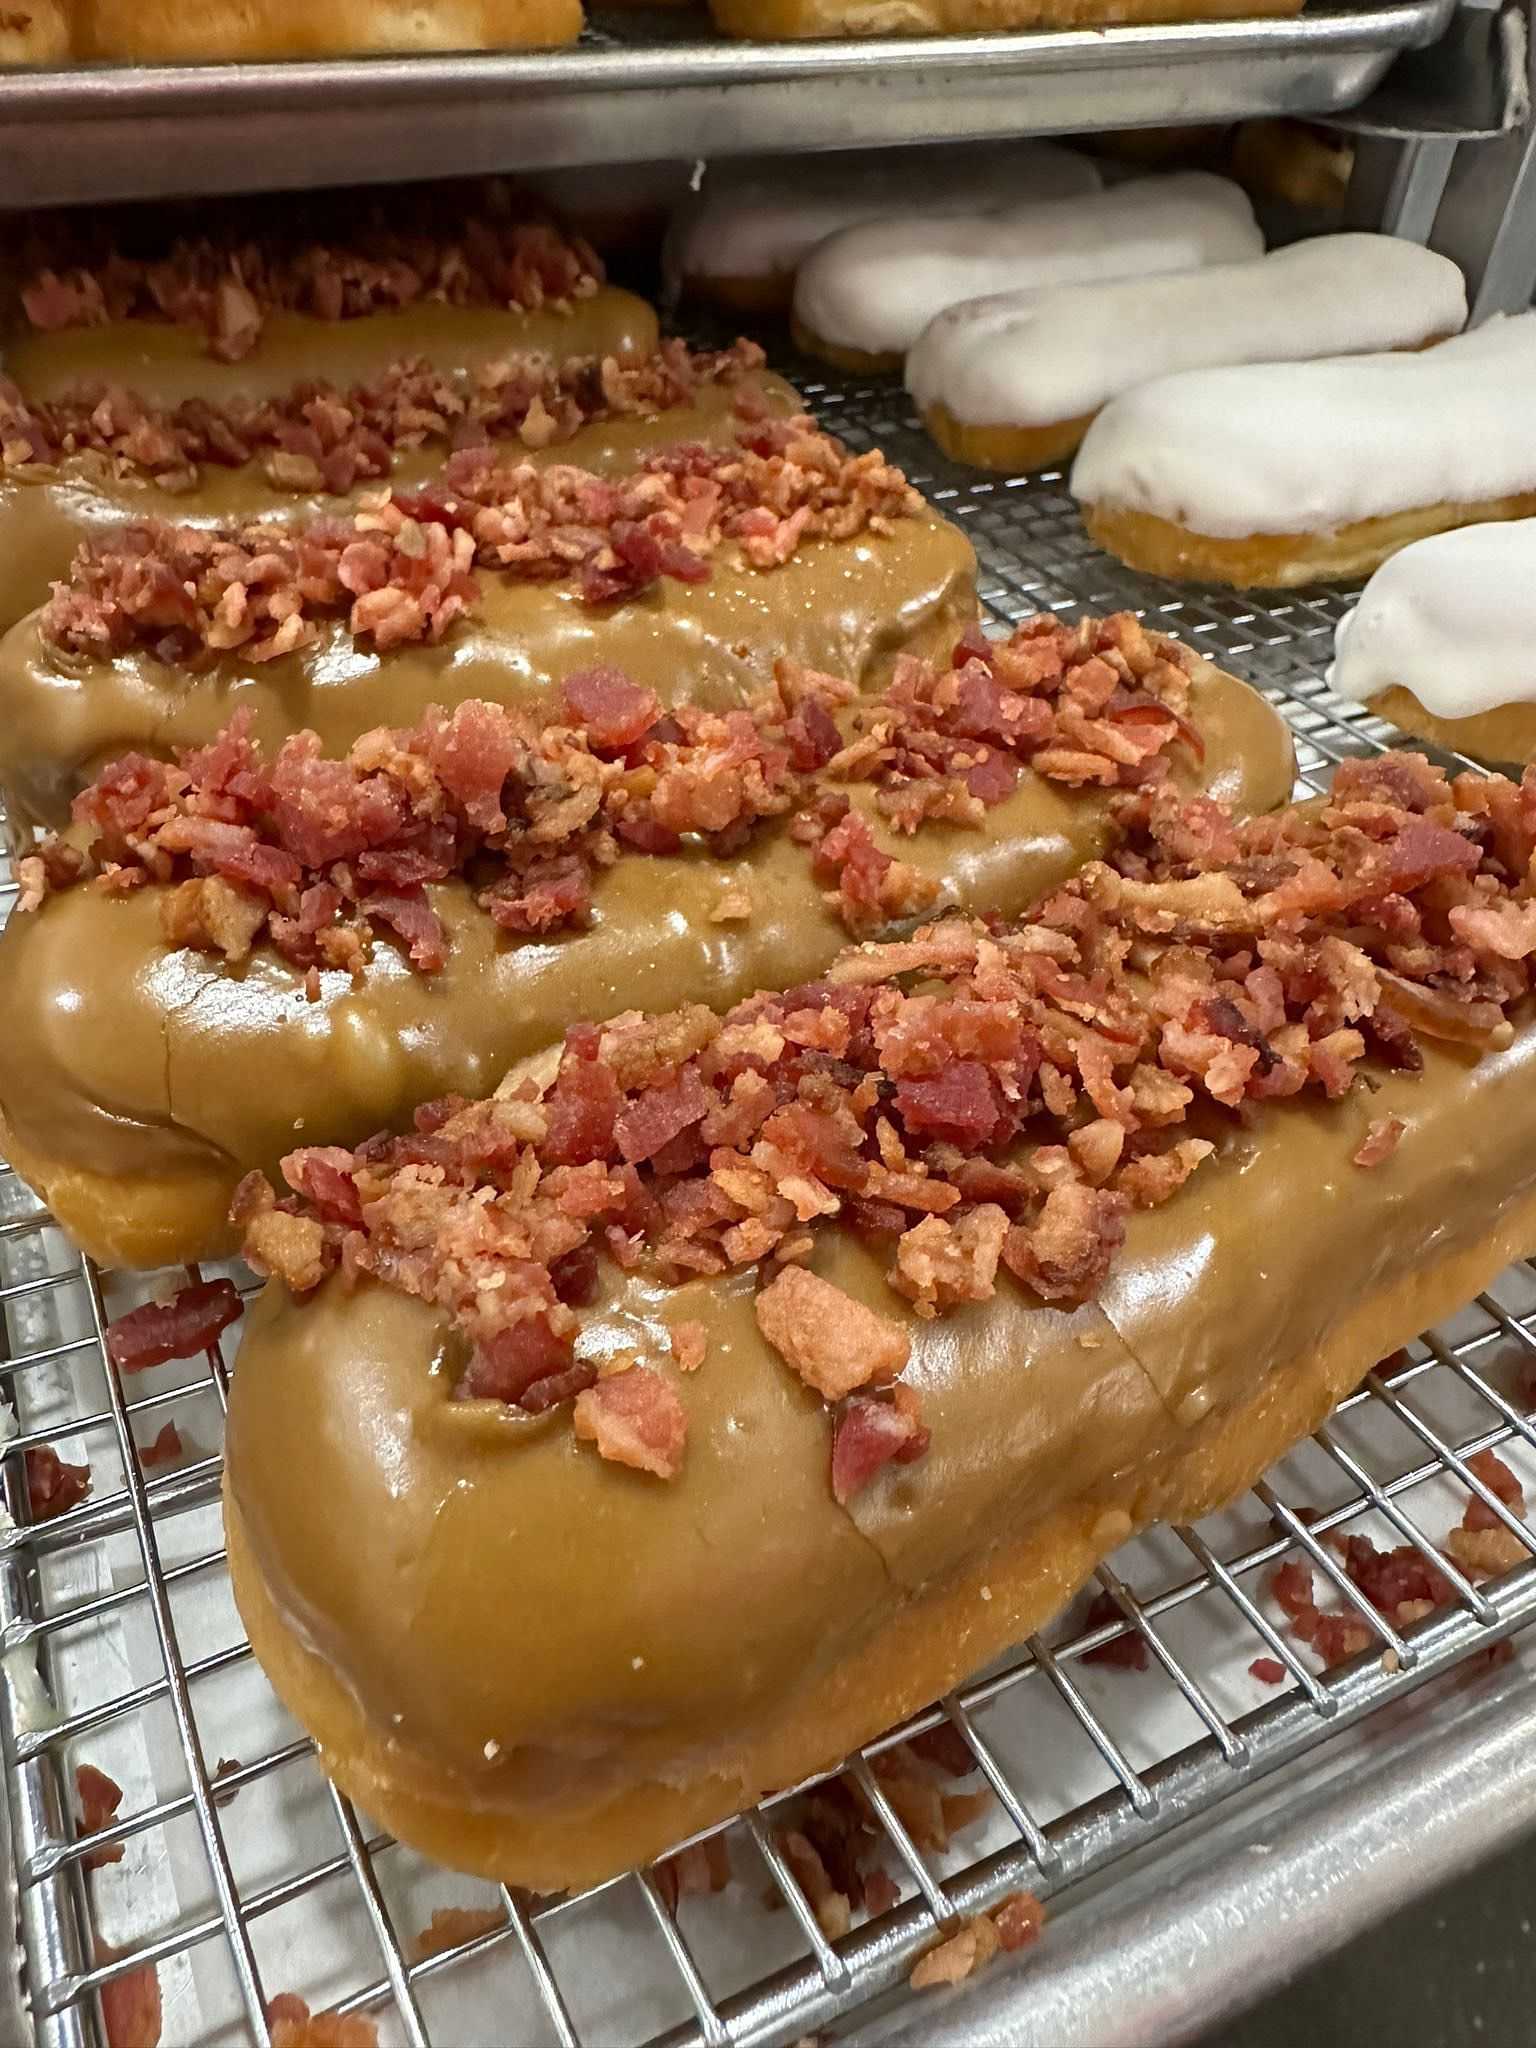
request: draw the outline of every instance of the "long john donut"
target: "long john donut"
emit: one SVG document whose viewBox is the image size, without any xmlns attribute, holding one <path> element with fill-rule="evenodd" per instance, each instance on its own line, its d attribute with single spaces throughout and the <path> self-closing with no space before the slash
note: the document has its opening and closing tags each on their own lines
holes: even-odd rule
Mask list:
<svg viewBox="0 0 1536 2048">
<path fill-rule="evenodd" d="M 1121 877 L 1091 869 L 1010 936 L 955 923 L 844 959 L 821 988 L 749 1004 L 682 1067 L 704 1073 L 702 1104 L 743 1100 L 731 1073 L 767 1070 L 768 1123 L 646 1157 L 686 1096 L 669 1030 L 623 1019 L 597 1049 L 625 1090 L 611 1141 L 572 1115 L 590 1054 L 577 1033 L 556 1086 L 428 1121 L 418 1145 L 435 1192 L 424 1210 L 411 1148 L 291 1166 L 297 1214 L 248 1189 L 249 1249 L 280 1272 L 253 1314 L 236 1375 L 226 1451 L 226 1520 L 236 1595 L 256 1653 L 339 1782 L 385 1825 L 439 1860 L 542 1890 L 593 1883 L 839 1758 L 1050 1618 L 1104 1554 L 1152 1519 L 1193 1519 L 1226 1501 L 1317 1422 L 1381 1355 L 1455 1307 L 1536 1242 L 1536 1155 L 1530 1143 L 1533 831 L 1511 784 L 1448 787 L 1415 756 L 1345 766 L 1331 803 L 1223 835 L 1204 811 Z M 569 1260 L 571 1192 L 613 1175 L 621 1264 L 563 1268 L 574 1311 L 523 1277 L 486 1292 L 498 1244 Z M 1023 1015 L 1049 1047 L 1026 1126 L 989 1166 L 987 1131 L 1012 1126 Z M 1385 889 L 1422 928 L 1414 983 L 1379 965 L 1403 935 L 1373 922 Z M 783 1192 L 767 1223 L 750 1223 L 752 1168 Z M 911 1207 L 861 1206 L 894 1166 Z M 580 1129 L 598 1166 L 557 1168 Z M 819 1067 L 795 1046 L 838 1043 L 844 1064 Z M 368 1549 L 335 1541 L 337 1526 L 375 1532 Z M 689 1279 L 690 1246 L 719 1260 Z M 328 1273 L 345 1243 L 353 1282 Z"/>
<path fill-rule="evenodd" d="M 257 738 L 271 746 L 304 727 L 338 750 L 380 722 L 412 727 L 428 707 L 474 697 L 528 704 L 578 668 L 612 663 L 668 702 L 742 703 L 782 654 L 862 684 L 879 682 L 899 653 L 946 654 L 975 614 L 974 554 L 962 530 L 939 517 L 879 454 L 855 456 L 802 417 L 742 422 L 735 445 L 660 450 L 627 477 L 599 479 L 563 465 L 500 467 L 492 450 L 466 449 L 422 495 L 371 500 L 346 529 L 329 520 L 215 533 L 188 527 L 135 529 L 81 553 L 66 584 L 0 641 L 0 779 L 13 831 L 64 823 L 72 795 L 117 752 L 208 743 L 236 709 L 249 706 Z"/>
<path fill-rule="evenodd" d="M 513 935 L 492 922 L 461 875 L 427 886 L 425 904 L 447 928 L 441 971 L 415 973 L 402 950 L 381 934 L 356 983 L 339 966 L 318 973 L 316 1001 L 306 1001 L 307 966 L 262 943 L 235 960 L 166 939 L 170 889 L 150 883 L 119 896 L 76 885 L 13 917 L 0 944 L 0 1102 L 8 1156 L 80 1242 L 109 1262 L 150 1265 L 214 1254 L 229 1244 L 229 1196 L 246 1168 L 274 1169 L 295 1142 L 355 1143 L 376 1130 L 400 1127 L 417 1103 L 447 1093 L 484 1094 L 514 1062 L 552 1046 L 572 1016 L 601 1020 L 634 1003 L 732 1002 L 760 986 L 783 986 L 819 974 L 848 936 L 839 894 L 825 900 L 792 818 L 768 816 L 745 847 L 727 854 L 696 838 L 667 853 L 627 850 L 593 875 L 587 926 Z M 929 822 L 907 837 L 880 810 L 883 788 L 922 793 L 918 782 L 814 779 L 805 797 L 842 795 L 867 826 L 876 860 L 902 862 L 913 910 L 951 900 L 978 914 L 1009 914 L 1104 849 L 1112 830 L 1108 804 L 1100 792 L 1026 768 L 1008 794 L 1015 764 L 974 823 Z M 1186 716 L 1203 752 L 1198 760 L 1177 740 L 1168 751 L 1174 787 L 1207 791 L 1246 813 L 1282 803 L 1291 786 L 1292 752 L 1284 724 L 1257 694 L 1192 656 Z M 852 705 L 839 716 L 846 731 L 879 730 L 880 707 Z M 1122 779 L 1106 758 L 1089 758 L 1064 773 Z M 1155 648 L 1121 620 L 1138 663 Z M 868 920 L 904 915 L 894 904 Z"/>
<path fill-rule="evenodd" d="M 159 411 L 122 386 L 104 395 L 96 386 L 30 404 L 14 383 L 0 379 L 0 631 L 44 600 L 52 582 L 66 577 L 78 548 L 118 527 L 159 519 L 214 528 L 275 519 L 294 522 L 349 515 L 384 479 L 397 491 L 416 491 L 438 474 L 451 449 L 477 437 L 509 460 L 574 464 L 602 476 L 622 475 L 667 444 L 727 444 L 739 426 L 742 404 L 779 418 L 802 409 L 790 385 L 762 369 L 762 351 L 743 341 L 721 354 L 695 354 L 675 342 L 644 358 L 509 356 L 476 371 L 439 373 L 420 358 L 392 364 L 380 378 L 321 391 L 313 378 L 273 400 L 210 410 L 203 401 Z"/>
<path fill-rule="evenodd" d="M 1315 581 L 1366 576 L 1400 548 L 1428 535 L 1481 521 L 1519 519 L 1536 509 L 1536 315 L 1496 318 L 1423 352 L 1187 371 L 1139 386 L 1111 402 L 1088 429 L 1073 469 L 1071 487 L 1092 538 L 1135 569 L 1182 579 L 1246 587 L 1292 587 Z"/>
<path fill-rule="evenodd" d="M 906 383 L 934 440 L 954 459 L 1001 470 L 1026 470 L 1059 460 L 1077 447 L 1095 414 L 1122 392 L 1161 376 L 1199 367 L 1418 347 L 1460 331 L 1467 313 L 1461 272 L 1447 259 L 1397 237 L 1361 233 L 1319 237 L 1246 262 L 1151 278 L 1115 279 L 1045 291 L 1018 291 L 954 305 L 931 322 L 907 358 Z"/>
</svg>

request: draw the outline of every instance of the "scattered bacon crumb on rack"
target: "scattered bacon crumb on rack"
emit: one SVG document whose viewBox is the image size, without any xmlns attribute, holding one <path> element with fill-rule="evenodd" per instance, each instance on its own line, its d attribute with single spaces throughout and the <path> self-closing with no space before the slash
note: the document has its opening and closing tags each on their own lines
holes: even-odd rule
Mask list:
<svg viewBox="0 0 1536 2048">
<path fill-rule="evenodd" d="M 51 400 L 28 399 L 11 379 L 0 377 L 0 467 L 18 477 L 44 479 L 65 463 L 107 479 L 148 478 L 169 492 L 192 492 L 207 467 L 223 470 L 257 463 L 270 486 L 297 494 L 344 494 L 360 484 L 389 477 L 398 454 L 435 445 L 450 450 L 510 439 L 533 451 L 563 444 L 586 425 L 628 417 L 656 415 L 685 404 L 707 386 L 736 387 L 763 368 L 763 351 L 745 339 L 720 352 L 696 352 L 671 339 L 640 363 L 593 356 L 559 360 L 541 353 L 518 354 L 468 371 L 443 371 L 420 357 L 398 361 L 372 380 L 343 388 L 306 380 L 278 398 L 187 399 L 172 409 L 158 409 L 121 383 L 85 385 Z M 750 417 L 752 393 L 739 393 Z"/>
<path fill-rule="evenodd" d="M 163 2028 L 162 1998 L 157 1966 L 149 1961 L 104 1981 L 98 1993 L 108 2048 L 158 2048 Z M 93 1937 L 94 1960 L 98 1967 L 118 1961 L 130 1951 L 116 1948 L 97 1935 Z M 300 2048 L 291 2039 L 286 2048 Z M 370 2044 L 360 2044 L 360 2048 L 370 2048 Z"/>
<path fill-rule="evenodd" d="M 505 1912 L 495 1908 L 479 1909 L 456 1907 L 442 1907 L 434 1910 L 427 1926 L 418 1933 L 411 1945 L 412 1960 L 419 1962 L 437 1954 L 456 1949 L 484 1935 L 511 1927 Z"/>
<path fill-rule="evenodd" d="M 1321 1539 L 1338 1554 L 1346 1576 L 1376 1610 L 1400 1630 L 1455 1602 L 1456 1591 L 1446 1573 L 1414 1546 L 1406 1543 L 1382 1552 L 1366 1535 L 1330 1532 Z M 1329 1670 L 1366 1650 L 1378 1639 L 1359 1613 L 1318 1608 L 1311 1563 L 1292 1559 L 1277 1567 L 1269 1587 L 1297 1639 L 1310 1646 Z M 1481 1497 L 1472 1494 L 1460 1522 L 1447 1533 L 1443 1553 L 1474 1581 L 1490 1577 L 1525 1563 L 1533 1553 Z M 1467 1458 L 1468 1470 L 1518 1518 L 1528 1513 L 1523 1489 L 1515 1473 L 1490 1449 L 1484 1449 Z"/>
<path fill-rule="evenodd" d="M 495 449 L 468 447 L 450 456 L 437 480 L 415 492 L 368 494 L 353 515 L 222 529 L 148 521 L 85 543 L 37 616 L 42 640 L 70 655 L 108 657 L 139 648 L 168 663 L 199 670 L 236 651 L 244 663 L 269 661 L 311 646 L 333 621 L 381 651 L 410 642 L 437 642 L 479 597 L 473 564 L 522 581 L 573 580 L 583 601 L 594 606 L 630 599 L 661 580 L 704 581 L 716 550 L 729 543 L 748 567 L 765 571 L 784 565 L 807 542 L 882 532 L 923 510 L 922 498 L 877 450 L 855 455 L 806 416 L 742 421 L 731 447 L 687 443 L 657 452 L 626 477 L 607 480 L 571 464 L 500 463 Z"/>
<path fill-rule="evenodd" d="M 909 1974 L 909 1986 L 916 1990 L 946 1986 L 961 1982 L 989 1963 L 1001 1950 L 1016 1951 L 1038 1940 L 1045 1924 L 1045 1909 L 1031 1892 L 1013 1891 L 989 1913 L 969 1916 L 955 1933 L 922 1956 Z"/>
<path fill-rule="evenodd" d="M 75 1776 L 76 1793 L 80 1803 L 79 1834 L 86 1835 L 97 1832 L 114 1821 L 124 1795 L 121 1787 L 108 1775 L 89 1763 L 76 1765 Z M 125 1852 L 125 1844 L 118 1842 L 91 1850 L 83 1860 L 83 1867 L 90 1870 L 121 1861 Z"/>
<path fill-rule="evenodd" d="M 294 1993 L 280 1993 L 267 2002 L 266 2013 L 272 2048 L 378 2048 L 377 2023 L 360 2014 L 343 2015 L 332 2012 L 311 2013 L 306 2001 Z"/>
<path fill-rule="evenodd" d="M 28 1448 L 24 1457 L 30 1515 L 35 1522 L 66 1513 L 85 1498 L 92 1486 L 92 1472 L 89 1463 L 71 1464 L 62 1461 L 53 1446 L 39 1445 Z"/>
<path fill-rule="evenodd" d="M 803 1268 L 820 1228 L 849 1227 L 889 1250 L 888 1284 L 920 1318 L 992 1296 L 1004 1271 L 1042 1302 L 1092 1300 L 1120 1250 L 1130 1210 L 1166 1202 L 1212 1152 L 1235 1113 L 1311 1091 L 1343 1097 L 1368 1059 L 1412 1071 L 1424 1037 L 1485 1048 L 1510 1043 L 1536 951 L 1536 778 L 1447 777 L 1417 754 L 1343 763 L 1328 799 L 1238 824 L 1221 805 L 1158 785 L 1115 798 L 1126 839 L 1114 863 L 1090 866 L 1018 923 L 994 930 L 956 916 L 900 942 L 851 948 L 819 983 L 749 998 L 721 1017 L 703 1007 L 571 1027 L 553 1081 L 512 1080 L 487 1101 L 428 1104 L 410 1134 L 289 1154 L 282 1200 L 259 1173 L 243 1181 L 233 1208 L 251 1259 L 302 1295 L 338 1269 L 348 1283 L 366 1275 L 448 1311 L 458 1341 L 457 1394 L 541 1411 L 570 1400 L 600 1452 L 667 1477 L 684 1461 L 687 1413 L 663 1361 L 585 1360 L 579 1311 L 595 1297 L 599 1255 L 670 1281 L 762 1266 L 759 1318 L 767 1339 L 831 1410 L 833 1492 L 847 1501 L 894 1458 L 919 1459 L 928 1442 L 917 1393 L 901 1381 L 908 1327 Z"/>
<path fill-rule="evenodd" d="M 233 242 L 205 237 L 180 239 L 163 258 L 147 259 L 112 253 L 93 263 L 37 268 L 22 280 L 19 300 L 28 323 L 41 333 L 138 319 L 203 331 L 211 357 L 239 361 L 257 345 L 268 315 L 282 310 L 334 322 L 426 302 L 523 310 L 565 306 L 592 295 L 603 281 L 603 268 L 591 248 L 545 222 L 500 220 L 470 217 L 453 236 L 371 229 L 348 243 L 288 243 L 273 234 Z"/>
<path fill-rule="evenodd" d="M 938 889 L 912 866 L 883 850 L 845 790 L 867 783 L 887 824 L 910 835 L 931 820 L 977 829 L 1027 770 L 1072 786 L 1140 788 L 1167 775 L 1174 750 L 1203 747 L 1186 716 L 1193 655 L 1122 615 L 1067 626 L 1042 615 L 999 643 L 968 633 L 945 670 L 905 657 L 882 695 L 860 700 L 852 684 L 782 661 L 772 688 L 748 709 L 719 714 L 685 706 L 666 714 L 655 696 L 609 668 L 569 676 L 552 718 L 474 700 L 428 713 L 415 731 L 376 729 L 339 760 L 323 756 L 313 733 L 291 736 L 269 765 L 240 713 L 212 744 L 169 763 L 134 754 L 110 764 L 74 802 L 75 824 L 90 834 L 89 854 L 55 839 L 19 863 L 23 911 L 89 874 L 112 893 L 154 881 L 176 885 L 164 902 L 165 939 L 241 961 L 263 942 L 297 966 L 362 971 L 376 926 L 394 932 L 418 970 L 436 972 L 447 959 L 447 935 L 426 894 L 428 884 L 473 872 L 479 905 L 509 934 L 540 935 L 587 920 L 596 877 L 620 858 L 675 854 L 687 840 L 723 857 L 742 851 L 762 822 L 786 815 L 851 933 L 861 936 L 932 909 Z"/>
</svg>

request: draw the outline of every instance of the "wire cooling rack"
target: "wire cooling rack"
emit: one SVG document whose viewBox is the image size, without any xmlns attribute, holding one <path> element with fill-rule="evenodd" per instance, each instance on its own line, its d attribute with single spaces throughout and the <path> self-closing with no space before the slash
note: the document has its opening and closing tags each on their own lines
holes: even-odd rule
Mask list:
<svg viewBox="0 0 1536 2048">
<path fill-rule="evenodd" d="M 216 1498 L 230 1347 L 125 1380 L 103 1358 L 103 1322 L 156 1287 L 156 1276 L 107 1276 L 76 1256 L 13 1174 L 0 1174 L 1 1391 L 10 1403 L 0 1550 L 0 1740 L 7 1772 L 26 2027 L 48 2048 L 144 2048 L 119 2008 L 146 1964 L 158 1971 L 166 2043 L 266 2041 L 263 2003 L 282 1991 L 378 2021 L 381 2041 L 417 2048 L 786 2045 L 866 2016 L 881 1996 L 890 2025 L 947 2009 L 943 1997 L 904 1989 L 915 1959 L 958 1919 L 1023 1886 L 1066 1917 L 1090 1888 L 1098 1912 L 1125 1894 L 1150 1844 L 1165 1868 L 1182 1840 L 1272 1771 L 1291 1768 L 1355 1722 L 1389 1728 L 1393 1701 L 1455 1667 L 1470 1685 L 1496 1686 L 1488 1651 L 1536 1616 L 1536 1561 L 1479 1584 L 1446 1563 L 1438 1546 L 1473 1497 L 1536 1558 L 1536 1533 L 1489 1490 L 1467 1460 L 1493 1447 L 1536 1497 L 1536 1269 L 1515 1267 L 1459 1318 L 1381 1365 L 1330 1422 L 1234 1507 L 1193 1528 L 1152 1532 L 1117 1555 L 1060 1623 L 847 1764 L 883 1837 L 891 1891 L 832 1940 L 793 1878 L 780 1843 L 804 1791 L 789 1792 L 722 1830 L 733 1880 L 720 1893 L 680 1898 L 657 1866 L 572 1898 L 528 1898 L 439 1871 L 386 1837 L 329 1786 L 255 1667 L 229 1597 Z M 1134 606 L 1267 692 L 1296 732 L 1301 789 L 1323 788 L 1336 762 L 1391 741 L 1386 726 L 1331 696 L 1321 679 L 1343 595 L 1306 592 L 1266 604 L 1161 586 L 1125 573 L 1088 545 L 1058 478 L 987 480 L 936 458 L 890 386 L 834 386 L 789 363 L 824 418 L 856 444 L 882 443 L 977 543 L 987 610 L 1004 625 L 1033 610 Z M 945 1845 L 918 1841 L 883 1781 L 879 1761 L 896 1741 L 943 1725 L 963 1746 L 991 1802 Z M 1452 1602 L 1405 1631 L 1377 1612 L 1340 1567 L 1332 1532 L 1408 1545 L 1449 1572 Z M 1371 1647 L 1330 1672 L 1288 1633 L 1269 1583 L 1286 1558 L 1311 1563 L 1325 1603 L 1363 1622 Z M 30 1514 L 25 1455 L 46 1445 L 93 1471 L 90 1495 L 52 1520 Z M 88 1760 L 124 1785 L 119 1818 L 89 1838 L 77 1831 L 74 1767 Z M 1008 1961 L 1009 2040 L 1031 2041 L 1032 1992 L 1051 1955 L 1051 1928 L 1039 1949 Z M 417 1938 L 443 1905 L 487 1916 L 427 1955 Z M 182 1447 L 170 1465 L 143 1456 L 172 1418 Z M 91 1853 L 115 1845 L 123 1860 L 90 1869 Z"/>
</svg>

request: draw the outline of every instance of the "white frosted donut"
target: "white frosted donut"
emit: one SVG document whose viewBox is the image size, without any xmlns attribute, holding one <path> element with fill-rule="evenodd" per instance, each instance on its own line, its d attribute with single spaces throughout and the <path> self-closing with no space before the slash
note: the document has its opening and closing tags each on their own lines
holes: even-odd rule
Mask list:
<svg viewBox="0 0 1536 2048">
<path fill-rule="evenodd" d="M 1247 196 L 1232 182 L 1200 171 L 1137 179 L 1104 191 L 933 220 L 904 215 L 849 229 L 822 242 L 800 267 L 793 306 L 797 327 L 812 347 L 882 359 L 902 357 L 933 318 L 949 306 L 987 293 L 1192 269 L 1258 256 L 1264 247 Z"/>
<path fill-rule="evenodd" d="M 795 272 L 808 252 L 830 234 L 896 213 L 933 218 L 1032 199 L 1055 199 L 1099 190 L 1102 176 L 1090 158 L 1051 142 L 1029 140 L 991 151 L 933 149 L 809 158 L 770 165 L 711 164 L 700 193 L 675 213 L 663 256 L 668 288 L 704 291 L 748 280 L 773 287 L 787 304 Z"/>
<path fill-rule="evenodd" d="M 969 459 L 985 460 L 985 436 L 953 436 L 950 427 L 1054 429 L 1063 454 L 1086 420 L 1120 393 L 1167 373 L 1213 365 L 1279 361 L 1413 347 L 1460 331 L 1467 313 L 1463 279 L 1454 263 L 1415 244 L 1381 234 L 1347 233 L 1305 241 L 1250 261 L 1151 278 L 1114 279 L 1041 291 L 1024 290 L 963 302 L 942 312 L 926 328 L 906 361 L 906 385 L 940 442 L 966 437 L 982 445 Z"/>
<path fill-rule="evenodd" d="M 1322 576 L 1364 575 L 1406 543 L 1448 528 L 1536 511 L 1536 314 L 1502 317 L 1426 351 L 1191 370 L 1140 385 L 1108 404 L 1089 427 L 1072 472 L 1071 486 L 1094 536 L 1138 569 L 1239 584 L 1292 584 Z"/>
<path fill-rule="evenodd" d="M 1329 683 L 1339 695 L 1383 710 L 1403 725 L 1483 758 L 1527 759 L 1536 733 L 1536 519 L 1485 523 L 1435 535 L 1399 551 L 1371 577 L 1357 605 L 1339 622 Z"/>
</svg>

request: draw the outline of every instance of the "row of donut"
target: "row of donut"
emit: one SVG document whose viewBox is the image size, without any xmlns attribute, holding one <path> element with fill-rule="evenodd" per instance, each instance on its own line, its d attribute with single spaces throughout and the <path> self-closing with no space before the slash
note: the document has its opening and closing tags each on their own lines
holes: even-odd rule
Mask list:
<svg viewBox="0 0 1536 2048">
<path fill-rule="evenodd" d="M 58 65 L 92 61 L 175 63 L 396 53 L 459 52 L 557 46 L 575 41 L 585 22 L 582 0 L 367 0 L 159 0 L 151 7 L 134 0 L 28 0 L 27 6 L 0 13 L 0 64 Z M 1231 13 L 1230 0 L 708 0 L 713 24 L 728 35 L 758 39 L 937 33 L 1095 25 L 1140 21 L 1193 21 Z M 1298 13 L 1303 0 L 1246 0 L 1245 15 L 1277 16 Z M 637 0 L 609 0 L 615 6 L 637 5 Z"/>
</svg>

